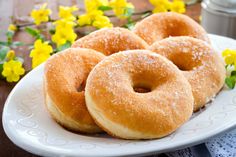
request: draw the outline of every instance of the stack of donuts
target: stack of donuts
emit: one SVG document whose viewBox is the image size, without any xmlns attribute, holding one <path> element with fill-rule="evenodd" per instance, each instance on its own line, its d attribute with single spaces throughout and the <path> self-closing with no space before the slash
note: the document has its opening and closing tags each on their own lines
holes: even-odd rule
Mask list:
<svg viewBox="0 0 236 157">
<path fill-rule="evenodd" d="M 53 118 L 61 125 L 70 130 L 82 133 L 98 133 L 104 131 L 113 136 L 125 139 L 149 139 L 160 138 L 169 135 L 190 119 L 193 112 L 197 111 L 203 107 L 218 93 L 224 84 L 225 74 L 224 63 L 212 47 L 206 32 L 200 25 L 190 18 L 184 15 L 170 12 L 164 13 L 154 14 L 137 23 L 133 31 L 122 28 L 108 28 L 99 30 L 77 40 L 70 48 L 52 56 L 45 64 L 44 81 L 44 91 L 46 106 Z"/>
</svg>

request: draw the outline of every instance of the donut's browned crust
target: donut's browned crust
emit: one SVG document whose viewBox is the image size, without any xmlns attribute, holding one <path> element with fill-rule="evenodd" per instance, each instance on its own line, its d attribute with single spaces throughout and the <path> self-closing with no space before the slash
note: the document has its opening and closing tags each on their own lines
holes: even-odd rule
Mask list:
<svg viewBox="0 0 236 157">
<path fill-rule="evenodd" d="M 209 42 L 209 39 L 206 32 L 205 31 L 199 24 L 189 17 L 185 15 L 172 12 L 168 12 L 166 13 L 162 13 L 154 14 L 144 19 L 136 24 L 134 29 L 133 31 L 150 45 L 156 41 L 158 41 L 171 36 L 189 36 L 203 40 Z"/>
<path fill-rule="evenodd" d="M 44 81 L 45 99 L 47 108 L 55 120 L 70 130 L 87 133 L 91 133 L 100 132 L 101 130 L 95 123 L 92 118 L 88 112 L 85 104 L 84 89 L 87 77 L 92 68 L 105 57 L 103 54 L 98 52 L 94 50 L 79 48 L 70 48 L 54 55 L 46 62 L 45 66 L 44 77 Z"/>
<path fill-rule="evenodd" d="M 109 55 L 120 51 L 126 50 L 141 49 L 145 49 L 148 47 L 147 43 L 138 36 L 132 32 L 127 29 L 123 28 L 115 27 L 117 28 L 105 28 L 94 32 L 88 35 L 77 40 L 72 46 L 73 47 L 77 47 L 88 48 L 96 50 L 105 54 L 105 55 Z"/>
<path fill-rule="evenodd" d="M 192 87 L 192 90 L 195 101 L 194 106 L 194 111 L 197 111 L 213 98 L 221 89 L 224 83 L 225 76 L 225 72 L 224 63 L 211 46 L 207 43 L 201 40 L 190 37 L 170 37 L 172 38 L 167 38 L 163 40 L 155 42 L 154 44 L 150 46 L 149 50 L 153 51 L 166 57 L 179 67 L 179 68 L 188 80 Z"/>
<path fill-rule="evenodd" d="M 91 115 L 99 126 L 113 136 L 128 139 L 146 139 L 159 138 L 168 135 L 174 131 L 190 118 L 193 110 L 193 102 L 194 102 L 191 90 L 191 86 L 175 65 L 165 58 L 160 55 L 154 53 L 147 50 L 131 50 L 114 54 L 106 58 L 98 64 L 96 66 L 91 72 L 88 77 L 85 92 L 86 105 Z M 139 93 L 134 91 L 134 87 L 139 87 L 148 88 L 152 91 L 145 93 Z"/>
</svg>

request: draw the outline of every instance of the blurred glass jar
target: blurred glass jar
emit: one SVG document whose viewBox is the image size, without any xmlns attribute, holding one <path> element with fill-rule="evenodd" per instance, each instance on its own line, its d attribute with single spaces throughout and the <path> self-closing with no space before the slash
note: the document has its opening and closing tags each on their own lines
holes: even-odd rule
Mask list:
<svg viewBox="0 0 236 157">
<path fill-rule="evenodd" d="M 236 39 L 236 0 L 223 0 L 225 1 L 219 0 L 205 0 L 201 3 L 202 7 L 202 19 L 201 23 L 208 33 L 212 33 L 225 36 L 231 37 Z"/>
</svg>

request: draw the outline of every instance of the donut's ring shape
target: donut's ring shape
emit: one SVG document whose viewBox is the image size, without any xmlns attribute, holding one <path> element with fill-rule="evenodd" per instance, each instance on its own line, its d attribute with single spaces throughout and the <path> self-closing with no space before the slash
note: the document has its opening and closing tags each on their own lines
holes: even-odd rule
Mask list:
<svg viewBox="0 0 236 157">
<path fill-rule="evenodd" d="M 192 114 L 193 108 L 193 98 L 190 85 L 181 72 L 175 65 L 165 58 L 160 55 L 154 53 L 147 50 L 131 50 L 114 54 L 107 57 L 97 65 L 91 72 L 88 77 L 85 91 L 86 105 L 91 115 L 95 120 L 96 123 L 108 133 L 114 136 L 126 139 L 146 139 L 159 138 L 170 134 L 187 121 Z M 147 93 L 139 93 L 134 91 L 134 86 L 138 87 L 149 88 L 151 91 Z"/>
<path fill-rule="evenodd" d="M 155 42 L 154 44 L 150 46 L 149 50 L 150 50 L 164 56 L 170 60 L 176 65 L 178 66 L 189 82 L 192 88 L 193 95 L 195 100 L 194 107 L 194 111 L 197 111 L 213 98 L 220 90 L 224 84 L 225 77 L 226 73 L 225 70 L 224 63 L 211 46 L 207 43 L 201 40 L 195 38 L 189 37 L 170 37 L 172 38 L 167 38 L 163 40 Z"/>
<path fill-rule="evenodd" d="M 86 133 L 90 133 L 101 132 L 101 130 L 94 122 L 94 121 L 88 112 L 85 103 L 84 91 L 83 89 L 85 85 L 87 77 L 92 68 L 105 57 L 102 53 L 97 52 L 93 50 L 78 48 L 70 48 L 54 55 L 47 61 L 45 65 L 44 80 L 44 89 L 46 106 L 48 110 L 51 114 L 54 119 L 63 126 L 70 130 L 75 131 Z"/>
<path fill-rule="evenodd" d="M 172 12 L 169 12 L 165 13 L 160 13 L 154 14 L 144 19 L 136 24 L 133 31 L 150 45 L 156 41 L 158 41 L 171 36 L 189 36 L 203 40 L 209 42 L 209 39 L 206 32 L 205 31 L 199 24 L 189 17 L 185 15 Z"/>
</svg>

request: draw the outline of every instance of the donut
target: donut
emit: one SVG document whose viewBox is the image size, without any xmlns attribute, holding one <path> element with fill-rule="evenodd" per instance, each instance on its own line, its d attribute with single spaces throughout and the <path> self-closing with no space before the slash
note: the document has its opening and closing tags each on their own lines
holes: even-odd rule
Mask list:
<svg viewBox="0 0 236 157">
<path fill-rule="evenodd" d="M 205 41 L 210 42 L 206 32 L 199 24 L 189 17 L 185 15 L 177 13 L 171 12 L 168 12 L 164 13 L 160 13 L 154 14 L 144 19 L 136 24 L 133 31 L 135 33 L 143 39 L 150 45 L 156 41 L 158 41 L 171 36 L 189 36 L 200 39 Z"/>
<path fill-rule="evenodd" d="M 129 50 L 127 51 L 119 52 L 107 57 L 102 62 L 98 63 L 88 76 L 85 92 L 86 105 L 90 114 L 98 125 L 110 135 L 126 139 L 150 139 L 163 137 L 173 132 L 185 122 L 189 119 L 193 111 L 193 102 L 194 102 L 191 90 L 191 86 L 176 66 L 164 57 L 147 50 Z M 143 89 L 141 93 L 140 91 L 135 89 Z"/>
<path fill-rule="evenodd" d="M 44 90 L 45 100 L 46 106 L 49 112 L 56 121 L 63 126 L 68 129 L 73 131 L 85 133 L 94 133 L 102 131 L 95 123 L 88 111 L 86 107 L 85 102 L 84 89 L 87 77 L 92 68 L 105 57 L 102 53 L 97 52 L 94 50 L 85 49 L 81 48 L 70 48 L 54 55 L 45 63 L 44 76 Z"/>
<path fill-rule="evenodd" d="M 198 111 L 201 108 L 215 96 L 220 90 L 223 86 L 225 77 L 225 73 L 224 63 L 211 46 L 207 43 L 201 40 L 195 38 L 189 37 L 170 37 L 156 42 L 148 48 L 150 50 L 164 56 L 173 62 L 182 72 L 189 82 L 192 88 L 192 92 L 195 100 L 194 105 L 194 111 Z"/>
<path fill-rule="evenodd" d="M 121 51 L 125 50 L 140 49 L 146 49 L 148 46 L 148 44 L 138 36 L 132 32 L 127 29 L 123 28 L 115 27 L 117 28 L 106 28 L 95 31 L 88 35 L 77 40 L 72 46 L 73 47 L 77 47 L 93 49 L 97 51 L 101 52 L 106 55 L 108 55 Z"/>
</svg>

